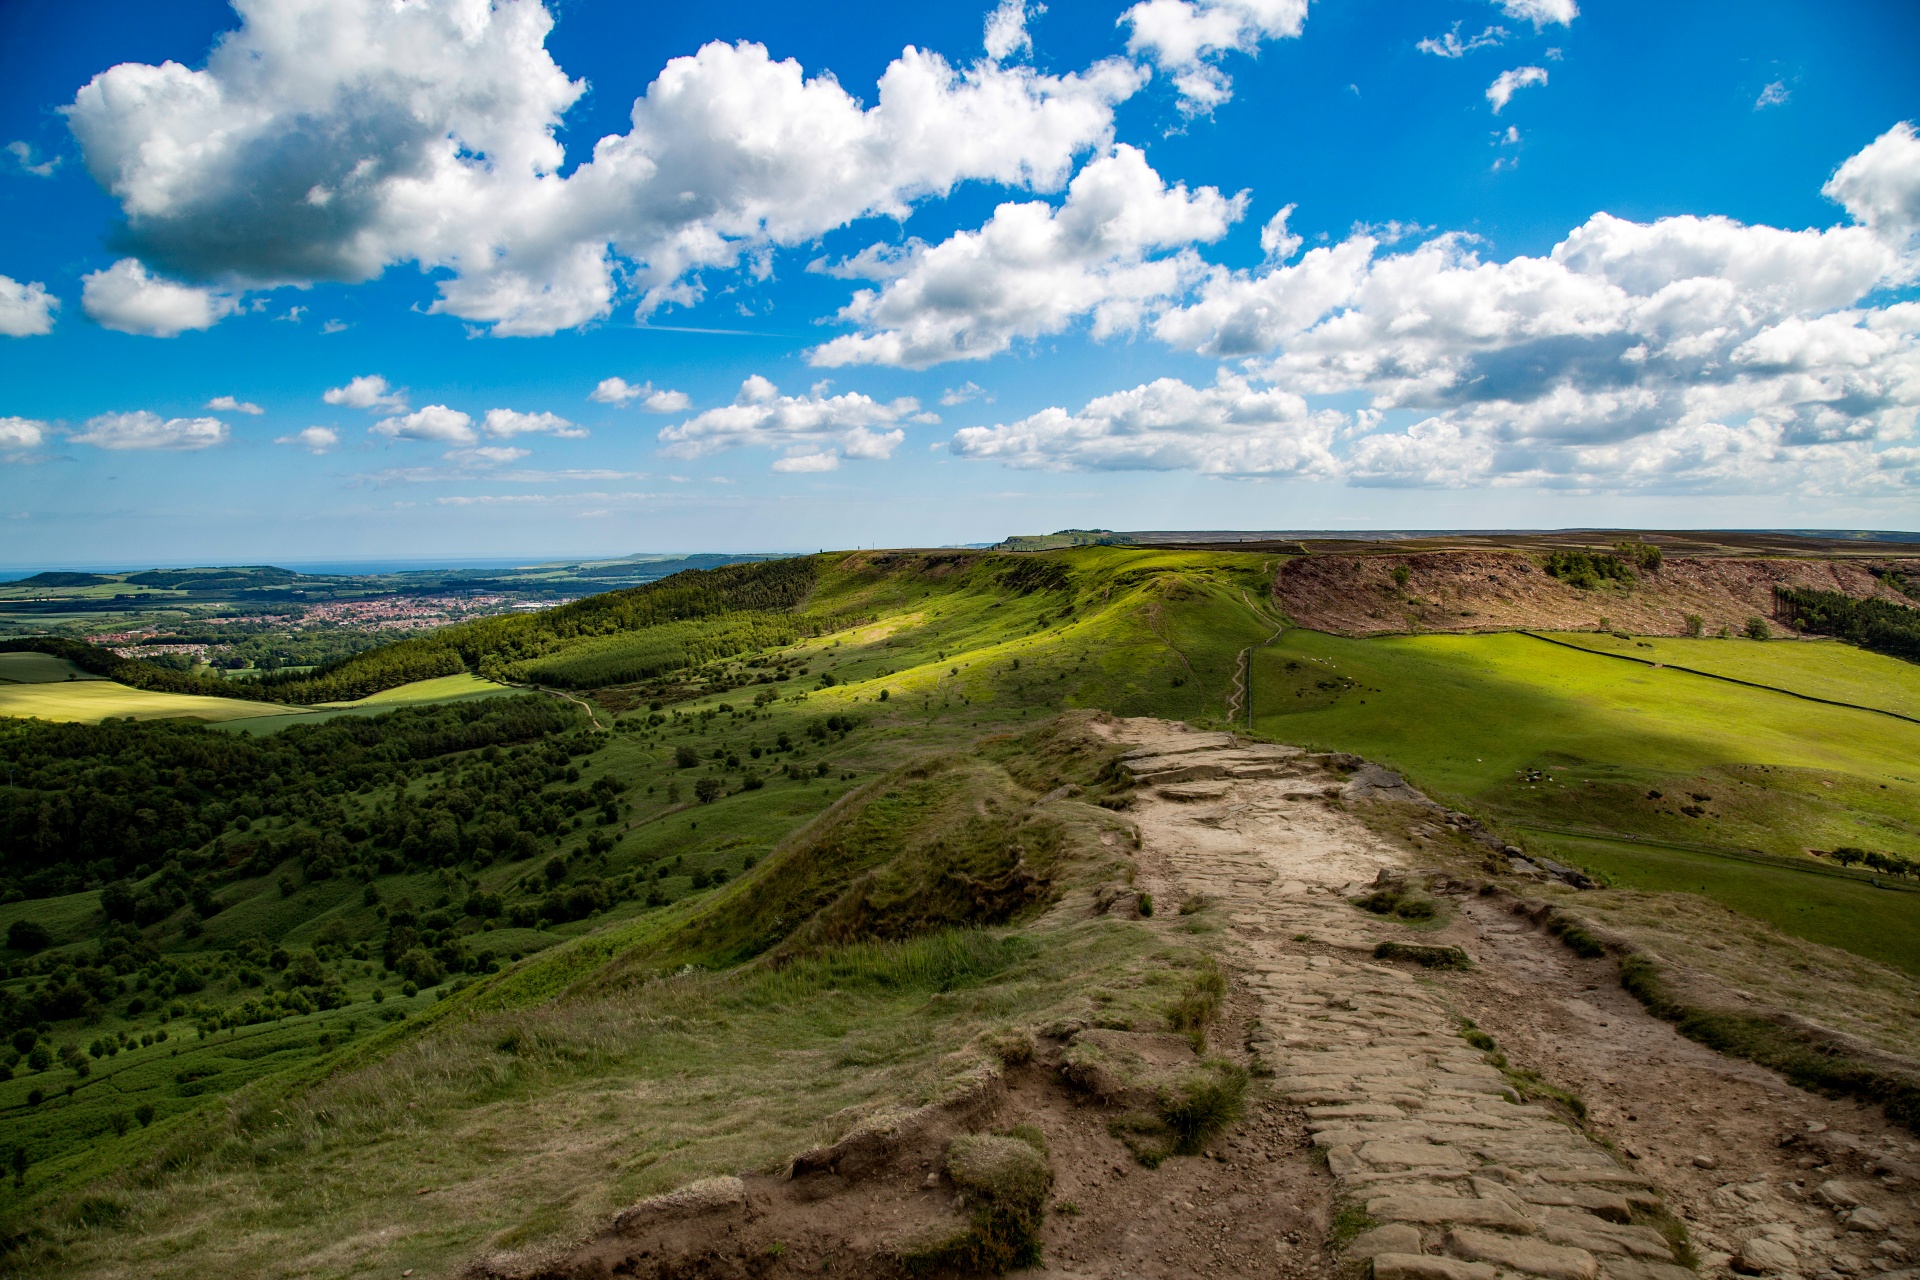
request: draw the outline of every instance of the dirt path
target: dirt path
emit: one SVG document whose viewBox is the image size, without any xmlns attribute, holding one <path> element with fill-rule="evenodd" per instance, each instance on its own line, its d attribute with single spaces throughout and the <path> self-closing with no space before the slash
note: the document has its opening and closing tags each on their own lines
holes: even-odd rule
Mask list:
<svg viewBox="0 0 1920 1280">
<path fill-rule="evenodd" d="M 1511 909 L 1513 899 L 1439 888 L 1444 927 L 1421 933 L 1351 906 L 1380 876 L 1413 873 L 1411 850 L 1389 843 L 1348 810 L 1378 771 L 1351 780 L 1292 748 L 1255 747 L 1162 721 L 1128 720 L 1115 736 L 1137 746 L 1127 762 L 1141 783 L 1134 807 L 1148 888 L 1160 902 L 1213 898 L 1232 920 L 1232 945 L 1261 1011 L 1252 1046 L 1273 1070 L 1278 1094 L 1305 1110 L 1312 1144 L 1326 1155 L 1338 1203 L 1365 1211 L 1367 1230 L 1345 1247 L 1346 1258 L 1372 1256 L 1375 1276 L 1457 1280 L 1531 1275 L 1569 1280 L 1685 1280 L 1691 1249 L 1703 1274 L 1914 1277 L 1908 1258 L 1920 1256 L 1913 1142 L 1862 1108 L 1807 1096 L 1766 1072 L 1687 1042 L 1621 992 L 1610 960 L 1579 960 Z M 1373 959 L 1382 941 L 1460 947 L 1474 962 L 1466 971 L 1427 970 Z M 1570 1106 L 1522 1100 L 1516 1084 L 1537 1096 L 1584 1096 L 1592 1105 L 1583 1124 Z M 1496 1042 L 1503 1059 L 1463 1039 L 1469 1019 Z M 1389 797 L 1416 798 L 1387 779 Z"/>
</svg>

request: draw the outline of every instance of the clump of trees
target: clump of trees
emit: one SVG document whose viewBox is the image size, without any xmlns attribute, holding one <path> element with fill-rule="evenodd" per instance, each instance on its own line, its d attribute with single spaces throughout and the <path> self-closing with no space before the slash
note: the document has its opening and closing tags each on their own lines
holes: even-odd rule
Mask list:
<svg viewBox="0 0 1920 1280">
<path fill-rule="evenodd" d="M 1861 647 L 1920 663 L 1920 610 L 1877 599 L 1861 600 L 1836 592 L 1784 587 L 1775 587 L 1775 598 L 1787 622 L 1800 631 L 1838 637 Z"/>
</svg>

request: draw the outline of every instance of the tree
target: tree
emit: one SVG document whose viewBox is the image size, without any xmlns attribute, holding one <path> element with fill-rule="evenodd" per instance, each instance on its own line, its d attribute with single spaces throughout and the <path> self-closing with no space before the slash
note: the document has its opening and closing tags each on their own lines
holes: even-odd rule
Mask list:
<svg viewBox="0 0 1920 1280">
<path fill-rule="evenodd" d="M 698 753 L 691 746 L 683 744 L 676 748 L 675 755 L 676 767 L 683 769 L 694 767 L 699 763 Z"/>
<path fill-rule="evenodd" d="M 150 1103 L 143 1103 L 136 1107 L 133 1114 L 138 1123 L 143 1127 L 149 1126 L 155 1117 L 155 1107 Z"/>
<path fill-rule="evenodd" d="M 720 779 L 712 777 L 706 777 L 699 780 L 695 786 L 695 797 L 703 804 L 711 803 L 722 795 L 724 787 Z"/>
<path fill-rule="evenodd" d="M 38 921 L 29 919 L 18 919 L 11 923 L 8 929 L 8 945 L 13 949 L 30 953 L 40 951 L 52 943 L 51 935 L 45 925 Z"/>
<path fill-rule="evenodd" d="M 1770 629 L 1764 618 L 1757 616 L 1753 616 L 1748 619 L 1745 625 L 1745 633 L 1747 638 L 1758 641 L 1763 641 L 1769 639 L 1771 634 Z"/>
<path fill-rule="evenodd" d="M 1698 614 L 1685 614 L 1686 635 L 1692 638 L 1700 638 L 1704 631 L 1704 618 Z"/>
</svg>

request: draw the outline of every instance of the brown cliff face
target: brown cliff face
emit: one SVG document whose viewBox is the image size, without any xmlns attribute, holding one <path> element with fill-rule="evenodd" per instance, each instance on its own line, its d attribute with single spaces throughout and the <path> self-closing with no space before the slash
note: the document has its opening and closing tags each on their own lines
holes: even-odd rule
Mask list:
<svg viewBox="0 0 1920 1280">
<path fill-rule="evenodd" d="M 1415 554 L 1315 555 L 1291 559 L 1281 566 L 1274 585 L 1277 602 L 1297 625 L 1348 635 L 1417 631 L 1464 632 L 1512 629 L 1617 629 L 1645 635 L 1686 635 L 1688 614 L 1701 616 L 1707 636 L 1727 627 L 1737 634 L 1751 617 L 1761 616 L 1780 629 L 1772 591 L 1777 586 L 1808 588 L 1915 605 L 1874 575 L 1875 568 L 1920 578 L 1920 560 L 1778 559 L 1736 557 L 1669 557 L 1659 569 L 1639 572 L 1634 582 L 1581 589 L 1549 576 L 1535 557 L 1519 552 L 1446 551 Z M 1405 583 L 1396 581 L 1395 569 L 1405 569 Z"/>
</svg>

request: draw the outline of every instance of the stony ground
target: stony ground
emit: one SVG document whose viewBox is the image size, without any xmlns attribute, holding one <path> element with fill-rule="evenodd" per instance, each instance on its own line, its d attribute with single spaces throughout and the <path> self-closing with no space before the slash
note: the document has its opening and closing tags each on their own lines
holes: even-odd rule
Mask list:
<svg viewBox="0 0 1920 1280">
<path fill-rule="evenodd" d="M 1278 1098 L 1303 1112 L 1313 1148 L 1324 1154 L 1338 1214 L 1328 1262 L 1336 1273 L 1371 1265 L 1376 1278 L 1549 1276 L 1564 1280 L 1681 1280 L 1694 1274 L 1796 1277 L 1918 1276 L 1917 1144 L 1868 1110 L 1795 1091 L 1772 1075 L 1687 1042 L 1620 991 L 1611 960 L 1578 960 L 1513 910 L 1514 899 L 1414 862 L 1414 853 L 1356 816 L 1363 791 L 1404 806 L 1419 798 L 1364 773 L 1354 779 L 1290 748 L 1254 747 L 1166 722 L 1133 720 L 1116 727 L 1141 786 L 1130 814 L 1140 824 L 1146 885 L 1159 902 L 1211 900 L 1226 913 L 1258 1017 L 1250 1044 L 1271 1071 Z M 1352 905 L 1381 881 L 1433 888 L 1439 911 L 1417 929 Z M 1379 942 L 1461 950 L 1472 965 L 1457 971 L 1373 958 Z"/>
</svg>

